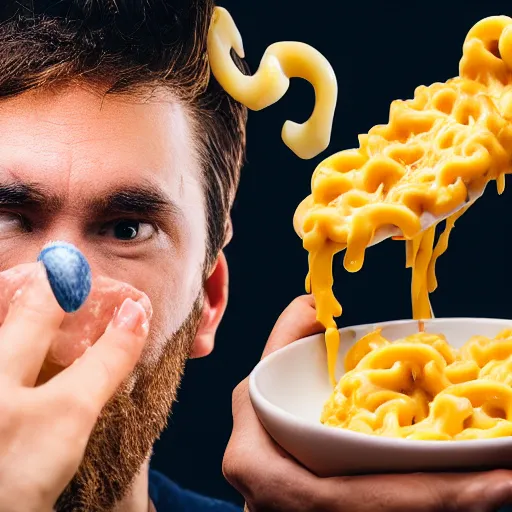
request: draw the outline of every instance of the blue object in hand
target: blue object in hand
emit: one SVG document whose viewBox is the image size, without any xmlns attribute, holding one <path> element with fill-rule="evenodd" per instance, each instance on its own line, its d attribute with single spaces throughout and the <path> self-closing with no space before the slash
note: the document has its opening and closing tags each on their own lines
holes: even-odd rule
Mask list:
<svg viewBox="0 0 512 512">
<path fill-rule="evenodd" d="M 91 272 L 90 267 L 85 257 L 74 245 L 64 242 L 54 242 L 43 248 L 36 261 L 41 261 L 45 267 L 48 279 L 52 290 L 58 303 L 65 312 L 69 313 L 77 311 L 83 304 L 89 295 L 91 288 Z"/>
</svg>

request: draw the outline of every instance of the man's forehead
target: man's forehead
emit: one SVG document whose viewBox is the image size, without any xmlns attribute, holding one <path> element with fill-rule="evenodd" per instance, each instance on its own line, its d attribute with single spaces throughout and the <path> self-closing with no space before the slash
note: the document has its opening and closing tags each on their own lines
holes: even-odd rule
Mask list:
<svg viewBox="0 0 512 512">
<path fill-rule="evenodd" d="M 104 97 L 82 88 L 69 88 L 61 91 L 28 93 L 0 102 L 0 178 L 4 183 L 12 179 L 23 184 L 35 185 L 49 193 L 69 188 L 75 183 L 95 194 L 107 195 L 119 189 L 141 188 L 147 191 L 164 188 L 181 191 L 186 181 L 199 178 L 200 172 L 188 114 L 183 107 L 169 97 L 164 101 L 161 96 L 143 102 L 139 96 Z"/>
<path fill-rule="evenodd" d="M 7 143 L 15 143 L 20 140 L 26 141 L 31 139 L 31 148 L 39 152 L 50 145 L 52 150 L 56 150 L 58 145 L 89 149 L 100 148 L 104 150 L 106 158 L 109 153 L 121 150 L 125 152 L 127 158 L 142 153 L 148 155 L 162 149 L 174 149 L 167 154 L 176 154 L 182 146 L 191 149 L 193 145 L 190 118 L 185 108 L 170 96 L 164 101 L 159 97 L 142 99 L 139 95 L 100 95 L 87 89 L 71 86 L 57 91 L 35 90 L 14 97 L 0 101 L 0 133 Z"/>
<path fill-rule="evenodd" d="M 93 120 L 104 121 L 110 117 L 127 116 L 132 116 L 140 119 L 148 114 L 152 116 L 157 111 L 173 118 L 174 123 L 182 122 L 182 117 L 186 117 L 187 111 L 182 104 L 169 89 L 160 86 L 147 91 L 142 89 L 120 94 L 108 93 L 106 88 L 99 86 L 89 86 L 84 81 L 67 85 L 58 85 L 54 87 L 36 88 L 15 96 L 4 98 L 0 101 L 0 115 L 5 111 L 10 114 L 14 113 L 42 121 L 54 122 L 59 126 L 64 118 L 74 124 L 79 125 L 86 119 L 89 123 Z M 34 112 L 38 112 L 38 119 L 33 118 Z"/>
</svg>

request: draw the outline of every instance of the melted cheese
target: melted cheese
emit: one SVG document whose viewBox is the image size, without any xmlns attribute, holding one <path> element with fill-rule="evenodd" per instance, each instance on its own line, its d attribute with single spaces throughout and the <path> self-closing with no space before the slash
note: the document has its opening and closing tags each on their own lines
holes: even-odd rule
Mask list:
<svg viewBox="0 0 512 512">
<path fill-rule="evenodd" d="M 361 338 L 348 352 L 344 362 L 346 370 L 323 409 L 321 421 L 326 425 L 369 434 L 420 440 L 461 440 L 491 438 L 512 435 L 512 330 L 505 330 L 494 339 L 478 336 L 473 337 L 459 350 L 452 349 L 442 335 L 419 333 L 391 343 L 377 330 Z"/>
<path fill-rule="evenodd" d="M 512 155 L 512 74 L 506 62 L 512 63 L 512 19 L 502 16 L 482 20 L 469 33 L 464 44 L 459 76 L 442 83 L 418 87 L 412 100 L 392 102 L 388 124 L 373 127 L 368 133 L 359 137 L 360 148 L 342 151 L 327 159 L 318 166 L 312 177 L 312 192 L 297 209 L 294 222 L 309 253 L 311 290 L 317 300 L 318 318 L 327 329 L 328 364 L 331 381 L 335 383 L 334 371 L 340 338 L 334 327 L 334 318 L 341 313 L 341 307 L 332 292 L 332 269 L 328 264 L 336 252 L 345 250 L 344 265 L 349 272 L 357 272 L 363 264 L 365 252 L 378 230 L 397 227 L 406 241 L 407 266 L 412 268 L 411 294 L 414 319 L 426 319 L 432 316 L 429 295 L 436 287 L 435 261 L 447 248 L 449 235 L 456 220 L 468 207 L 468 196 L 474 191 L 482 190 L 488 181 L 496 179 L 499 192 L 503 191 L 505 173 L 509 172 Z M 435 221 L 447 218 L 446 229 L 434 250 Z M 426 213 L 435 220 L 426 230 L 421 222 Z M 502 56 L 495 56 L 498 48 Z"/>
</svg>

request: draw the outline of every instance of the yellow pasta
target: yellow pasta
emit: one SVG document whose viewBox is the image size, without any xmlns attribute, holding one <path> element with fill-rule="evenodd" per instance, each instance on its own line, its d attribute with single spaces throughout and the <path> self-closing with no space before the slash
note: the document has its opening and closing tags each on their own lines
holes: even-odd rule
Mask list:
<svg viewBox="0 0 512 512">
<path fill-rule="evenodd" d="M 323 409 L 321 421 L 326 425 L 369 434 L 418 440 L 468 440 L 512 435 L 512 329 L 506 329 L 493 339 L 481 336 L 472 337 L 459 351 L 450 347 L 443 336 L 422 332 L 391 342 L 384 338 L 379 329 L 363 337 L 350 349 L 345 359 L 345 372 Z"/>
<path fill-rule="evenodd" d="M 449 236 L 455 222 L 471 204 L 469 198 L 478 196 L 490 180 L 497 180 L 498 192 L 504 191 L 504 174 L 509 172 L 512 155 L 512 27 L 512 19 L 504 16 L 483 19 L 471 29 L 464 43 L 459 76 L 442 83 L 417 87 L 413 100 L 395 101 L 391 104 L 388 124 L 372 127 L 367 134 L 359 136 L 360 148 L 342 151 L 328 158 L 317 167 L 312 178 L 312 193 L 299 205 L 294 218 L 295 229 L 303 239 L 303 245 L 309 253 L 309 272 L 305 285 L 315 296 L 319 320 L 325 326 L 329 375 L 334 386 L 335 379 L 334 371 L 339 344 L 339 336 L 334 318 L 341 314 L 341 308 L 332 291 L 332 258 L 337 253 L 345 249 L 344 266 L 350 272 L 357 272 L 363 264 L 365 250 L 383 230 L 399 230 L 400 238 L 406 241 L 406 266 L 412 268 L 411 295 L 414 319 L 426 319 L 432 316 L 429 295 L 436 288 L 435 265 L 437 258 L 447 249 Z M 447 218 L 445 231 L 434 248 L 436 223 Z"/>
</svg>

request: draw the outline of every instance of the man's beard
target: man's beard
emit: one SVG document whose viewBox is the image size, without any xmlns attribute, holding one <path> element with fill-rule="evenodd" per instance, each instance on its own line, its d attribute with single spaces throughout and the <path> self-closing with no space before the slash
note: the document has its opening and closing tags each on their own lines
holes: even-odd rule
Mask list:
<svg viewBox="0 0 512 512">
<path fill-rule="evenodd" d="M 160 358 L 157 363 L 146 366 L 138 365 L 134 372 L 135 386 L 123 385 L 104 408 L 90 438 L 81 466 L 73 479 L 61 495 L 56 505 L 57 512 L 81 511 L 94 512 L 111 511 L 127 494 L 146 459 L 150 453 L 154 443 L 164 429 L 182 377 L 186 361 L 190 353 L 201 317 L 202 301 L 201 297 L 196 300 L 190 314 L 180 328 L 167 342 Z"/>
</svg>

